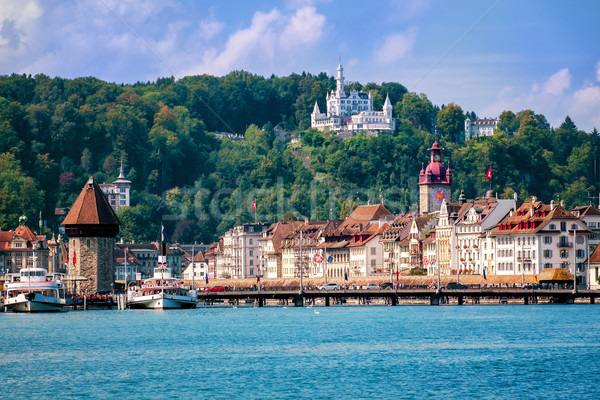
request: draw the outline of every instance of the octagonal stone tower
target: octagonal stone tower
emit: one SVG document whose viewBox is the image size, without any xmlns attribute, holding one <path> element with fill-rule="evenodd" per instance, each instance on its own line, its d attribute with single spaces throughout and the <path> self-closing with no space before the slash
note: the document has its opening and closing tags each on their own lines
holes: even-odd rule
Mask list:
<svg viewBox="0 0 600 400">
<path fill-rule="evenodd" d="M 80 291 L 86 290 L 90 293 L 111 290 L 114 279 L 114 256 L 115 238 L 119 232 L 119 222 L 113 210 L 101 189 L 91 175 L 63 222 L 66 234 L 69 238 L 68 255 L 68 275 L 78 275 L 86 277 L 87 281 L 82 282 L 79 286 Z"/>
</svg>

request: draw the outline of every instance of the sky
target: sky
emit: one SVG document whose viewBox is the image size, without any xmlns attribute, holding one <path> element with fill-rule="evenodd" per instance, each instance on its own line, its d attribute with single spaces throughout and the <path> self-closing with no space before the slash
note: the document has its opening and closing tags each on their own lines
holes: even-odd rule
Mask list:
<svg viewBox="0 0 600 400">
<path fill-rule="evenodd" d="M 0 74 L 43 74 L 68 78 L 91 76 L 110 82 L 127 83 L 154 81 L 159 77 L 173 76 L 178 79 L 189 75 L 208 74 L 222 76 L 239 69 L 267 77 L 306 72 L 316 74 L 324 72 L 334 76 L 340 57 L 347 81 L 365 83 L 399 82 L 412 92 L 423 93 L 437 106 L 453 102 L 466 111 L 473 111 L 480 117 L 496 117 L 506 109 L 516 113 L 527 108 L 545 116 L 552 127 L 558 127 L 569 115 L 579 129 L 590 132 L 594 127 L 600 130 L 600 35 L 597 22 L 600 15 L 600 0 L 565 1 L 561 0 L 383 0 L 377 1 L 337 0 L 209 0 L 187 1 L 163 0 L 0 0 Z"/>
</svg>

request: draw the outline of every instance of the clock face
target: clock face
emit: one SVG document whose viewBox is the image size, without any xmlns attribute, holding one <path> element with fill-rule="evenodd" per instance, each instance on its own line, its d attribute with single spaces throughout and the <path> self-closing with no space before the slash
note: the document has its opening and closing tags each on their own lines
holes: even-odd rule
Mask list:
<svg viewBox="0 0 600 400">
<path fill-rule="evenodd" d="M 440 156 L 436 154 L 434 157 L 434 161 L 438 162 L 440 160 Z"/>
<path fill-rule="evenodd" d="M 438 188 L 433 191 L 433 199 L 438 203 L 442 203 L 443 200 L 447 197 L 447 193 L 445 189 L 441 188 Z"/>
</svg>

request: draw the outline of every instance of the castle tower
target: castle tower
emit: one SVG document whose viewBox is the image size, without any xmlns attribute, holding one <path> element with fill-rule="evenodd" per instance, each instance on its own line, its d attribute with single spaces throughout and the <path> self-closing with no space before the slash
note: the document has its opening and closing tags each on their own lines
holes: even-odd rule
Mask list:
<svg viewBox="0 0 600 400">
<path fill-rule="evenodd" d="M 422 214 L 426 215 L 439 210 L 444 198 L 449 203 L 451 199 L 452 175 L 450 167 L 446 168 L 441 161 L 441 148 L 436 140 L 430 149 L 430 161 L 426 168 L 422 168 L 419 178 L 420 194 L 420 209 Z"/>
<path fill-rule="evenodd" d="M 340 63 L 337 68 L 336 87 L 336 94 L 338 98 L 345 98 L 346 96 L 344 88 L 344 83 L 345 79 L 343 75 L 343 68 L 340 61 Z"/>
<path fill-rule="evenodd" d="M 87 277 L 87 281 L 81 282 L 79 289 L 94 293 L 100 291 L 111 290 L 111 286 L 114 281 L 114 256 L 115 238 L 119 231 L 119 222 L 113 210 L 93 176 L 90 177 L 86 184 L 63 222 L 66 234 L 69 238 L 68 259 L 68 274 Z"/>
<path fill-rule="evenodd" d="M 389 99 L 389 93 L 387 96 L 382 110 L 385 116 L 390 119 L 392 118 L 392 114 L 393 108 Z"/>
</svg>

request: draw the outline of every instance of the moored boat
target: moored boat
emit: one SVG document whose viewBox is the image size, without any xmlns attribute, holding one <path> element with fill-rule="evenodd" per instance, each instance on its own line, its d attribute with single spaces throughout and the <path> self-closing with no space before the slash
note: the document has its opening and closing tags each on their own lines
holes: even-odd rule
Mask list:
<svg viewBox="0 0 600 400">
<path fill-rule="evenodd" d="M 171 270 L 168 266 L 165 256 L 159 256 L 158 266 L 154 268 L 154 273 L 153 278 L 144 280 L 140 285 L 134 285 L 127 289 L 127 295 L 129 307 L 133 309 L 188 309 L 196 307 L 198 296 L 196 290 L 186 288 L 182 282 L 176 279 L 171 276 Z"/>
<path fill-rule="evenodd" d="M 17 312 L 52 312 L 67 311 L 66 304 L 66 286 L 53 274 L 48 274 L 46 269 L 33 267 L 35 268 L 24 268 L 17 274 L 7 274 L 9 280 L 5 282 L 5 292 L 4 309 Z"/>
</svg>

